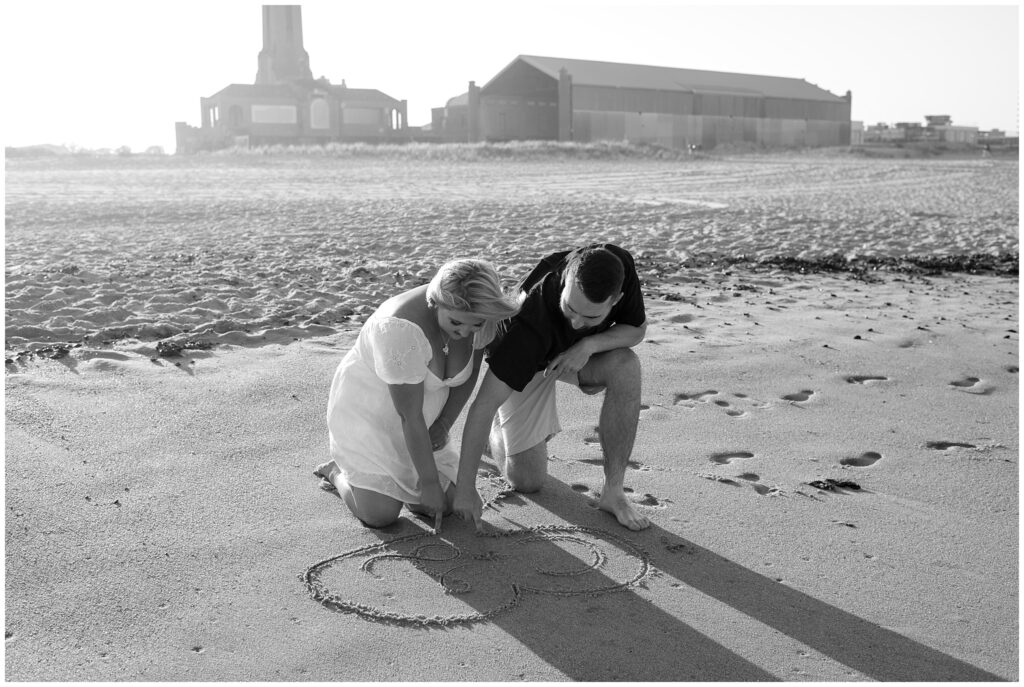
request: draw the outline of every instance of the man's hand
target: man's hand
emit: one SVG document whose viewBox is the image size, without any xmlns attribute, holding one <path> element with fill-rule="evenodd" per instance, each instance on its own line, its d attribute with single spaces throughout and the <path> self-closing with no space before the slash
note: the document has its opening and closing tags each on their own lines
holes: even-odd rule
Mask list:
<svg viewBox="0 0 1024 687">
<path fill-rule="evenodd" d="M 474 485 L 467 488 L 461 488 L 457 485 L 452 506 L 453 510 L 456 514 L 465 519 L 473 518 L 472 519 L 478 532 L 482 532 L 482 500 Z"/>
<path fill-rule="evenodd" d="M 588 340 L 584 339 L 575 344 L 552 360 L 545 369 L 544 376 L 546 377 L 552 374 L 559 378 L 564 373 L 575 374 L 589 362 L 592 354 L 586 342 Z"/>
</svg>

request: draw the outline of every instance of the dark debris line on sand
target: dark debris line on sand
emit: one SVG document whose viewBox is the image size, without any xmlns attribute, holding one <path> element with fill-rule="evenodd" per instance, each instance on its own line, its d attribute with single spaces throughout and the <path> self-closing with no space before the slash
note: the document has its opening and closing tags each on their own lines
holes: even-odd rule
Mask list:
<svg viewBox="0 0 1024 687">
<path fill-rule="evenodd" d="M 833 272 L 851 273 L 859 277 L 865 277 L 871 272 L 881 271 L 906 274 L 937 275 L 948 273 L 988 274 L 998 276 L 1017 276 L 1019 272 L 1019 254 L 1014 251 L 995 254 L 978 253 L 959 255 L 864 256 L 851 259 L 837 253 L 813 259 L 807 259 L 790 256 L 771 256 L 756 258 L 744 255 L 733 256 L 713 254 L 700 254 L 691 256 L 684 261 L 670 267 L 659 261 L 642 258 L 637 259 L 638 266 L 657 271 L 682 268 L 703 268 L 720 266 L 769 267 L 802 274 Z"/>
<path fill-rule="evenodd" d="M 886 272 L 930 276 L 951 273 L 985 274 L 1003 277 L 1017 277 L 1019 273 L 1019 254 L 1015 252 L 1004 252 L 997 254 L 976 253 L 960 255 L 861 256 L 850 259 L 838 253 L 811 259 L 782 255 L 755 258 L 747 255 L 734 256 L 709 253 L 694 254 L 680 262 L 671 262 L 664 259 L 638 256 L 636 260 L 638 268 L 647 273 L 653 273 L 661 278 L 683 268 L 693 269 L 723 267 L 738 267 L 750 269 L 771 268 L 802 274 L 831 273 L 847 273 L 858 280 L 871 281 L 874 274 Z M 192 337 L 183 337 L 179 334 L 159 340 L 156 345 L 157 353 L 164 358 L 178 356 L 185 350 L 208 350 L 216 346 L 216 342 Z M 59 359 L 67 356 L 72 348 L 82 347 L 82 342 L 54 343 L 39 349 L 17 351 L 13 358 L 6 358 L 5 364 L 9 366 L 35 358 Z"/>
</svg>

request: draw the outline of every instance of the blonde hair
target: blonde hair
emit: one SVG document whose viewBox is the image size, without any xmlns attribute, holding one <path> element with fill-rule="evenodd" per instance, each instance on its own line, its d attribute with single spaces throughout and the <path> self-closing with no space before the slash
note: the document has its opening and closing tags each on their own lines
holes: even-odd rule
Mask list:
<svg viewBox="0 0 1024 687">
<path fill-rule="evenodd" d="M 511 317 L 519 311 L 519 305 L 503 291 L 499 275 L 489 262 L 478 259 L 459 259 L 444 263 L 427 286 L 426 301 L 431 307 L 442 306 L 451 310 L 471 313 L 484 319 L 484 324 L 479 333 L 480 344 L 485 345 L 493 340 L 498 322 Z"/>
</svg>

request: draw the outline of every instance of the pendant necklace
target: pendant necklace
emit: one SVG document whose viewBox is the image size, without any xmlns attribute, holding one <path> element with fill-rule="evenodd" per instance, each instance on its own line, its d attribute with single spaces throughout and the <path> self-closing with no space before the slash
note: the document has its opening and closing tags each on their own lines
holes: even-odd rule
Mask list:
<svg viewBox="0 0 1024 687">
<path fill-rule="evenodd" d="M 443 354 L 447 357 L 449 353 L 449 342 L 450 341 L 445 338 L 443 333 L 442 332 L 442 336 L 444 340 L 444 343 L 442 347 Z"/>
</svg>

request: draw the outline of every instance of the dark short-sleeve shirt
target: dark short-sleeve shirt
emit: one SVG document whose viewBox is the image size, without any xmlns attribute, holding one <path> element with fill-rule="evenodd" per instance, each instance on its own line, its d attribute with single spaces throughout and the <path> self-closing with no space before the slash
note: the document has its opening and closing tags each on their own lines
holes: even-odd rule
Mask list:
<svg viewBox="0 0 1024 687">
<path fill-rule="evenodd" d="M 552 360 L 584 337 L 600 333 L 619 323 L 638 327 L 644 324 L 646 317 L 641 288 L 634 261 L 629 252 L 613 244 L 593 244 L 607 249 L 621 259 L 625 272 L 621 298 L 601 324 L 593 328 L 575 330 L 561 312 L 560 303 L 565 268 L 571 254 L 584 248 L 554 253 L 545 257 L 516 287 L 525 297 L 518 315 L 499 324 L 497 338 L 488 346 L 488 362 L 490 370 L 502 381 L 516 391 L 522 391 L 538 371 L 545 369 Z"/>
</svg>

